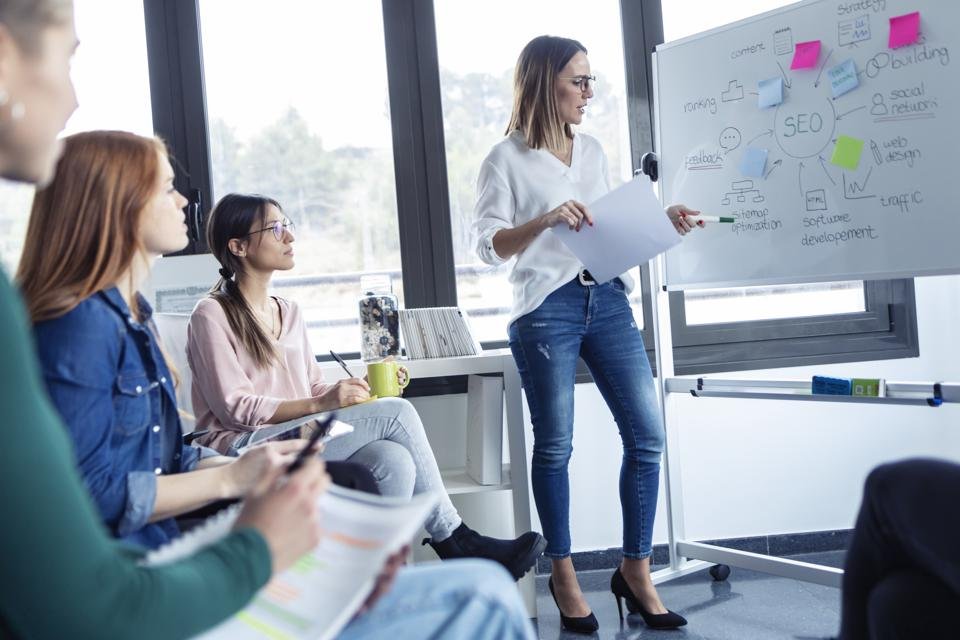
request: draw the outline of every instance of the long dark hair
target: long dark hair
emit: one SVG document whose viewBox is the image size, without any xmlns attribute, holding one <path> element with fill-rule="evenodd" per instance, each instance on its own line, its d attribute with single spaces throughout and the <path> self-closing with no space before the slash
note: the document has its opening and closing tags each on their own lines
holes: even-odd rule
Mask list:
<svg viewBox="0 0 960 640">
<path fill-rule="evenodd" d="M 220 304 L 232 330 L 260 368 L 265 368 L 280 359 L 272 339 L 266 334 L 239 288 L 236 277 L 244 271 L 243 261 L 229 250 L 230 239 L 247 237 L 255 221 L 260 226 L 265 225 L 268 205 L 273 205 L 282 211 L 280 204 L 272 198 L 254 194 L 228 194 L 218 201 L 211 212 L 206 227 L 206 239 L 211 252 L 220 264 L 220 278 L 210 291 L 210 296 Z M 258 234 L 258 243 L 264 235 Z"/>
<path fill-rule="evenodd" d="M 588 53 L 586 49 L 579 41 L 562 37 L 544 35 L 535 38 L 526 45 L 519 56 L 514 73 L 514 91 L 512 112 L 506 133 L 518 130 L 523 134 L 528 146 L 533 149 L 546 148 L 552 150 L 563 149 L 564 137 L 570 138 L 573 134 L 570 125 L 562 122 L 556 98 L 556 76 L 578 52 Z"/>
</svg>

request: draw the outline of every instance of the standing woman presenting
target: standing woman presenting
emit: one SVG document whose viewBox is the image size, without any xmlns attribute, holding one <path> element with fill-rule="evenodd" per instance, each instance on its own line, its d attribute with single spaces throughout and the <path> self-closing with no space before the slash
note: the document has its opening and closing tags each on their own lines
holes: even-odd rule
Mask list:
<svg viewBox="0 0 960 640">
<path fill-rule="evenodd" d="M 650 365 L 626 295 L 635 286 L 628 274 L 597 284 L 572 253 L 548 229 L 561 224 L 576 230 L 595 223 L 585 204 L 610 191 L 607 159 L 597 139 L 572 131 L 581 121 L 595 82 L 583 44 L 567 38 L 540 36 L 525 45 L 515 69 L 513 110 L 505 139 L 495 145 L 479 169 L 476 223 L 479 257 L 492 266 L 516 258 L 510 275 L 514 293 L 508 340 L 523 382 L 535 435 L 531 472 L 534 497 L 548 544 L 545 554 L 553 560 L 550 586 L 565 628 L 590 634 L 599 627 L 580 589 L 570 556 L 568 463 L 572 449 L 576 361 L 582 356 L 618 425 L 624 446 L 619 488 L 623 515 L 623 561 L 610 581 L 619 608 L 625 599 L 630 612 L 639 613 L 650 628 L 671 628 L 685 625 L 687 620 L 663 607 L 650 576 L 651 541 L 664 436 Z M 693 227 L 686 217 L 699 214 L 677 204 L 666 211 L 681 236 Z"/>
</svg>

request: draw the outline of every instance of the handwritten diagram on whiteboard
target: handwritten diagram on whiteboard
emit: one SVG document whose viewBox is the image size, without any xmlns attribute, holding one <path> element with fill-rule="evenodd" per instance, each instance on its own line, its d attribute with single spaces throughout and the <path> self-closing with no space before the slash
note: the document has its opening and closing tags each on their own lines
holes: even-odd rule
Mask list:
<svg viewBox="0 0 960 640">
<path fill-rule="evenodd" d="M 960 271 L 960 123 L 960 75 L 952 56 L 960 41 L 960 2 L 891 0 L 810 0 L 657 48 L 655 56 L 656 122 L 662 193 L 665 204 L 683 203 L 705 213 L 736 218 L 734 223 L 695 231 L 666 255 L 666 275 L 669 288 L 682 288 L 896 277 Z"/>
</svg>

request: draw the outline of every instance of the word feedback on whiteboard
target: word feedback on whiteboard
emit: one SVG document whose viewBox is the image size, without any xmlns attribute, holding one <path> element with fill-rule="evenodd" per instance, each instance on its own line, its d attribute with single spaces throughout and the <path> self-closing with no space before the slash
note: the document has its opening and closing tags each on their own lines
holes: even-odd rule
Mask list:
<svg viewBox="0 0 960 640">
<path fill-rule="evenodd" d="M 685 167 L 690 170 L 697 169 L 714 169 L 723 167 L 725 156 L 720 150 L 709 152 L 704 150 L 700 150 L 687 156 L 685 160 Z"/>
</svg>

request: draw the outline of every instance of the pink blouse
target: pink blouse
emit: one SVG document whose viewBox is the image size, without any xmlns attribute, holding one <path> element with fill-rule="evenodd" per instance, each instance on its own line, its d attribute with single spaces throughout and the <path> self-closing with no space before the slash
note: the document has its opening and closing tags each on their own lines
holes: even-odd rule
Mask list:
<svg viewBox="0 0 960 640">
<path fill-rule="evenodd" d="M 234 440 L 242 434 L 266 425 L 282 401 L 317 396 L 332 385 L 325 383 L 308 340 L 306 327 L 298 307 L 294 302 L 278 298 L 282 317 L 280 336 L 276 342 L 281 361 L 260 369 L 232 330 L 220 303 L 209 297 L 198 302 L 192 314 L 188 328 L 187 356 L 193 379 L 191 394 L 197 430 L 207 429 L 211 432 L 198 439 L 201 444 L 226 453 Z"/>
</svg>

